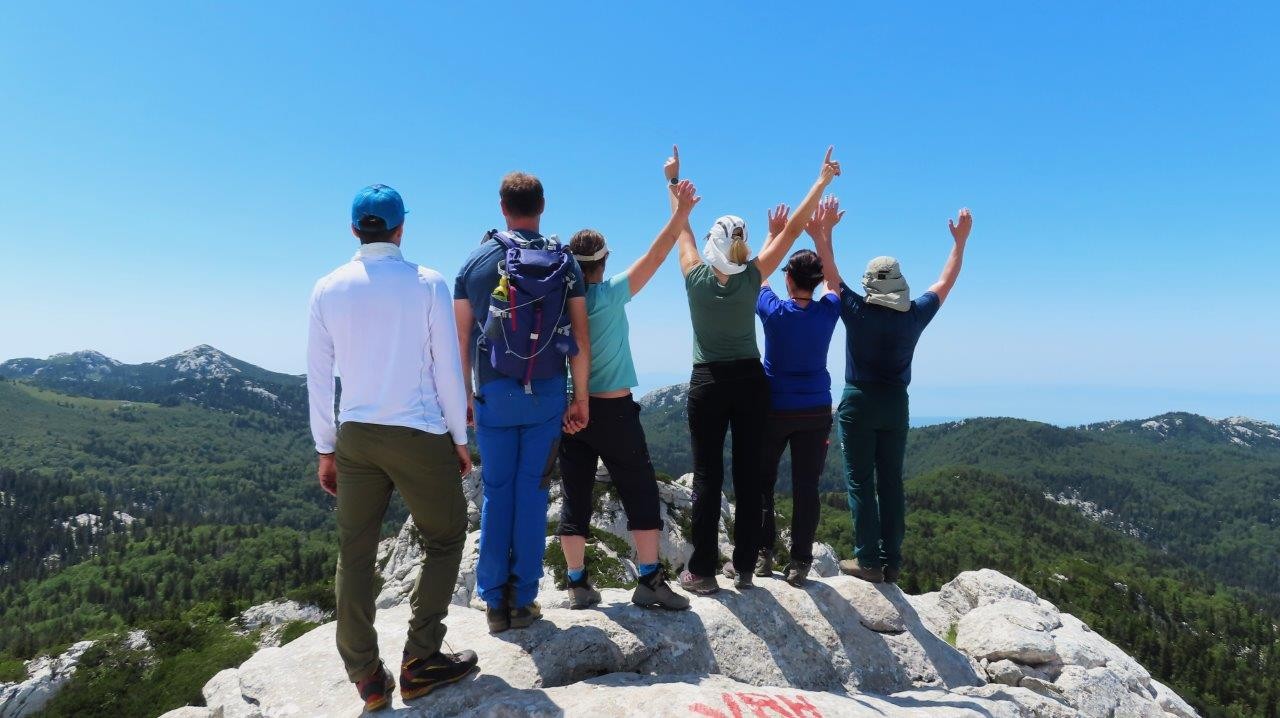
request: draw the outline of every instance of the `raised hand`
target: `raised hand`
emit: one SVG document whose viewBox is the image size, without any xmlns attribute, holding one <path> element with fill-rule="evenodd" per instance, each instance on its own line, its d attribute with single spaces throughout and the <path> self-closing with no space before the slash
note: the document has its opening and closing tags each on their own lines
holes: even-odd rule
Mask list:
<svg viewBox="0 0 1280 718">
<path fill-rule="evenodd" d="M 949 228 L 955 242 L 961 244 L 966 242 L 972 228 L 972 214 L 968 208 L 963 208 L 959 211 L 957 220 L 948 220 Z"/>
<path fill-rule="evenodd" d="M 768 231 L 771 236 L 776 236 L 782 232 L 785 227 L 789 217 L 790 209 L 785 203 L 779 203 L 776 208 L 768 211 Z"/>
<path fill-rule="evenodd" d="M 832 155 L 834 150 L 834 146 L 829 146 L 826 152 L 820 172 L 820 179 L 824 182 L 828 183 L 841 174 L 841 170 L 840 163 L 832 159 Z"/>
<path fill-rule="evenodd" d="M 825 210 L 824 219 L 824 227 L 829 235 L 835 225 L 838 224 L 843 217 L 845 212 L 840 210 L 838 197 L 834 195 L 828 195 L 820 204 L 820 209 Z"/>
<path fill-rule="evenodd" d="M 668 181 L 680 177 L 680 162 L 678 150 L 678 146 L 673 145 L 672 152 L 672 156 L 668 157 L 664 165 L 664 174 Z"/>
<path fill-rule="evenodd" d="M 702 198 L 696 194 L 697 191 L 695 185 L 690 181 L 686 179 L 681 181 L 671 189 L 676 201 L 675 215 L 687 219 L 696 205 Z"/>
<path fill-rule="evenodd" d="M 828 216 L 830 211 L 825 199 L 818 206 L 814 213 L 806 224 L 805 230 L 815 242 L 825 241 L 827 239 L 828 225 Z"/>
</svg>

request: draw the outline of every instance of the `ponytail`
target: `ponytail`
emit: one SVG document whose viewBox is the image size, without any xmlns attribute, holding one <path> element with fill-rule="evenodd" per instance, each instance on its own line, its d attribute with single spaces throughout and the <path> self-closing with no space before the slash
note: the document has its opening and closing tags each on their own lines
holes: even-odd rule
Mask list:
<svg viewBox="0 0 1280 718">
<path fill-rule="evenodd" d="M 732 241 L 729 249 L 728 256 L 729 260 L 736 264 L 746 264 L 749 258 L 749 248 L 745 239 L 741 237 L 735 237 Z"/>
</svg>

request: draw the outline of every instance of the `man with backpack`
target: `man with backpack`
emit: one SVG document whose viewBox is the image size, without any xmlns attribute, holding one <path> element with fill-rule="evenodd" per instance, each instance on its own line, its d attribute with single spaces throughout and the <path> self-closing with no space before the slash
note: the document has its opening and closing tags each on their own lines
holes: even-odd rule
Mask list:
<svg viewBox="0 0 1280 718">
<path fill-rule="evenodd" d="M 489 630 L 495 633 L 532 624 L 542 615 L 536 597 L 543 570 L 548 494 L 562 431 L 572 434 L 587 426 L 590 356 L 584 276 L 566 246 L 540 233 L 540 220 L 545 204 L 542 183 L 533 175 L 515 171 L 502 179 L 499 204 L 508 229 L 489 231 L 456 276 L 453 299 L 471 420 L 474 424 L 483 468 L 483 502 L 476 586 L 487 608 Z M 571 401 L 566 395 L 566 363 L 572 369 L 573 393 Z"/>
</svg>

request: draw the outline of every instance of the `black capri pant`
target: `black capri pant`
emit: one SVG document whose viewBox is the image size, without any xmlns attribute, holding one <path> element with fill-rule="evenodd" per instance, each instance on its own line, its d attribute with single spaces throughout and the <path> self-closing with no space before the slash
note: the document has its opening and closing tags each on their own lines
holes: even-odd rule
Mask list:
<svg viewBox="0 0 1280 718">
<path fill-rule="evenodd" d="M 592 493 L 599 460 L 603 462 L 619 495 L 628 519 L 628 529 L 633 531 L 662 529 L 655 471 L 651 462 L 643 429 L 639 420 L 640 406 L 629 396 L 615 398 L 589 398 L 589 425 L 576 434 L 564 435 L 559 448 L 559 459 L 563 496 L 559 535 L 587 536 L 592 512 Z"/>
</svg>

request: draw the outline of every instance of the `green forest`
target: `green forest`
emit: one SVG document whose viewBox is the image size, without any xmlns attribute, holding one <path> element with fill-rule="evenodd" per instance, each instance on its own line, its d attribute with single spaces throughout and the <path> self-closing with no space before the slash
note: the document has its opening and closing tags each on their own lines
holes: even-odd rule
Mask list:
<svg viewBox="0 0 1280 718">
<path fill-rule="evenodd" d="M 253 603 L 286 596 L 323 606 L 332 601 L 332 501 L 314 485 L 312 452 L 304 416 L 222 401 L 200 404 L 200 396 L 228 397 L 225 392 L 201 389 L 178 400 L 137 401 L 63 394 L 23 382 L 0 379 L 0 682 L 22 677 L 21 660 L 88 638 L 100 638 L 71 686 L 49 708 L 49 715 L 83 715 L 89 705 L 121 715 L 154 714 L 198 699 L 200 686 L 219 669 L 237 664 L 253 651 L 252 637 L 230 631 L 228 620 Z M 1277 716 L 1280 686 L 1277 586 L 1277 504 L 1258 498 L 1280 496 L 1280 451 L 1228 443 L 1212 428 L 1159 438 L 1123 425 L 1072 429 L 994 418 L 912 430 L 909 453 L 907 569 L 902 588 L 913 593 L 935 590 L 962 570 L 990 567 L 1013 576 L 1117 643 L 1209 716 Z M 643 412 L 655 463 L 672 476 L 688 472 L 688 433 L 679 407 Z M 835 451 L 823 482 L 823 517 L 818 539 L 851 556 L 851 528 Z M 156 655 L 143 657 L 120 646 L 119 637 L 129 628 L 148 628 Z M 1045 495 L 1095 502 L 1111 511 L 1095 521 Z M 784 466 L 779 511 L 790 512 Z M 398 504 L 387 519 L 388 531 L 404 520 Z"/>
</svg>

